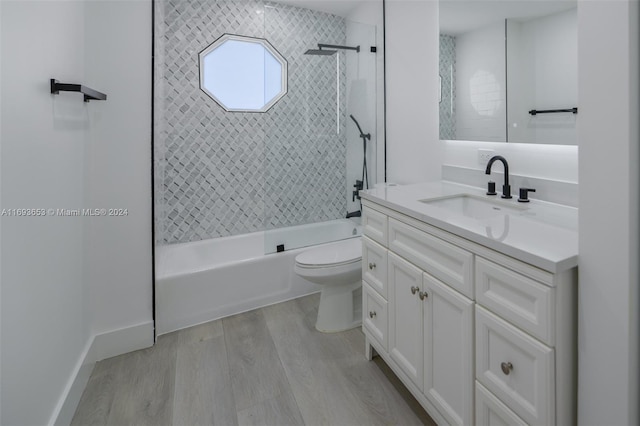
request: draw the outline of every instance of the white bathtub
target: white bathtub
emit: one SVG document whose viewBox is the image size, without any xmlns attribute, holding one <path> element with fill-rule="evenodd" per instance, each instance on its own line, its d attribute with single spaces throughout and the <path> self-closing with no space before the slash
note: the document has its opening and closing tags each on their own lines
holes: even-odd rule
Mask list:
<svg viewBox="0 0 640 426">
<path fill-rule="evenodd" d="M 355 220 L 341 219 L 332 221 L 188 243 L 176 244 L 156 247 L 156 329 L 158 335 L 319 291 L 319 286 L 297 276 L 293 271 L 295 256 L 306 248 L 296 248 L 307 245 L 309 240 L 315 245 L 360 235 L 360 226 Z M 287 251 L 276 253 L 276 247 L 282 243 Z"/>
</svg>

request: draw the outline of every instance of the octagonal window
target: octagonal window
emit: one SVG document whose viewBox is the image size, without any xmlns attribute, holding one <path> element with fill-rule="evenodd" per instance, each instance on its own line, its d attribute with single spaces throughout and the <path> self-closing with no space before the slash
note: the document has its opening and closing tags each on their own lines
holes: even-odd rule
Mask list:
<svg viewBox="0 0 640 426">
<path fill-rule="evenodd" d="M 200 75 L 200 88 L 227 111 L 260 112 L 266 111 L 287 93 L 287 62 L 280 54 L 267 40 L 235 35 L 225 34 L 199 53 Z"/>
</svg>

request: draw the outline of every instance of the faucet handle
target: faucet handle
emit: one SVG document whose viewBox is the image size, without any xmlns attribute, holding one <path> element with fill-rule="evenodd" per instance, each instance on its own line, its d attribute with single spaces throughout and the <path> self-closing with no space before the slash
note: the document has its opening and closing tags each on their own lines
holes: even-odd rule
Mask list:
<svg viewBox="0 0 640 426">
<path fill-rule="evenodd" d="M 519 193 L 519 197 L 517 201 L 523 203 L 530 202 L 528 195 L 529 192 L 536 192 L 536 190 L 532 188 L 520 188 Z"/>
<path fill-rule="evenodd" d="M 489 181 L 487 185 L 487 190 L 486 195 L 497 195 L 496 191 L 495 190 L 495 182 L 491 181 Z"/>
</svg>

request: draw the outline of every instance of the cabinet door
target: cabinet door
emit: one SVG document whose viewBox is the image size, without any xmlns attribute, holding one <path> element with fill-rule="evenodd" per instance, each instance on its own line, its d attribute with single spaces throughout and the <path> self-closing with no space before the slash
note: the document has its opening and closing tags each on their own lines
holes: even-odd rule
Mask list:
<svg viewBox="0 0 640 426">
<path fill-rule="evenodd" d="M 473 346 L 473 302 L 425 272 L 423 286 L 426 292 L 422 294 L 424 306 L 424 360 L 425 364 L 424 379 L 424 393 L 446 419 L 449 424 L 466 425 L 473 424 L 474 353 Z"/>
<path fill-rule="evenodd" d="M 387 299 L 387 288 L 386 284 L 387 280 L 387 250 L 383 247 L 364 236 L 362 239 L 362 274 L 363 280 L 367 281 L 383 298 Z"/>
<path fill-rule="evenodd" d="M 391 357 L 421 391 L 423 388 L 423 303 L 419 297 L 419 293 L 422 289 L 422 271 L 413 265 L 389 251 L 388 256 L 388 275 L 389 315 L 388 319 L 389 331 L 389 352 Z"/>
</svg>

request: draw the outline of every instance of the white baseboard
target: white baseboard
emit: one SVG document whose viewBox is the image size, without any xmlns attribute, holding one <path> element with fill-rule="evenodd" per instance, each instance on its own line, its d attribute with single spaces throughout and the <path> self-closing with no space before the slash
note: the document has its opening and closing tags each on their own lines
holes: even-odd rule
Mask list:
<svg viewBox="0 0 640 426">
<path fill-rule="evenodd" d="M 95 365 L 95 361 L 90 363 L 87 359 L 94 341 L 94 337 L 90 337 L 77 363 L 73 373 L 69 380 L 49 422 L 49 425 L 68 425 L 70 424 L 78 404 Z"/>
<path fill-rule="evenodd" d="M 90 337 L 81 355 L 49 422 L 50 425 L 70 425 L 75 411 L 97 361 L 152 346 L 154 342 L 154 325 L 152 320 L 141 324 L 95 335 Z"/>
<path fill-rule="evenodd" d="M 147 348 L 154 344 L 154 327 L 153 320 L 133 326 L 99 334 L 95 336 L 89 355 L 91 361 L 96 362 L 108 358 L 137 350 Z"/>
</svg>

